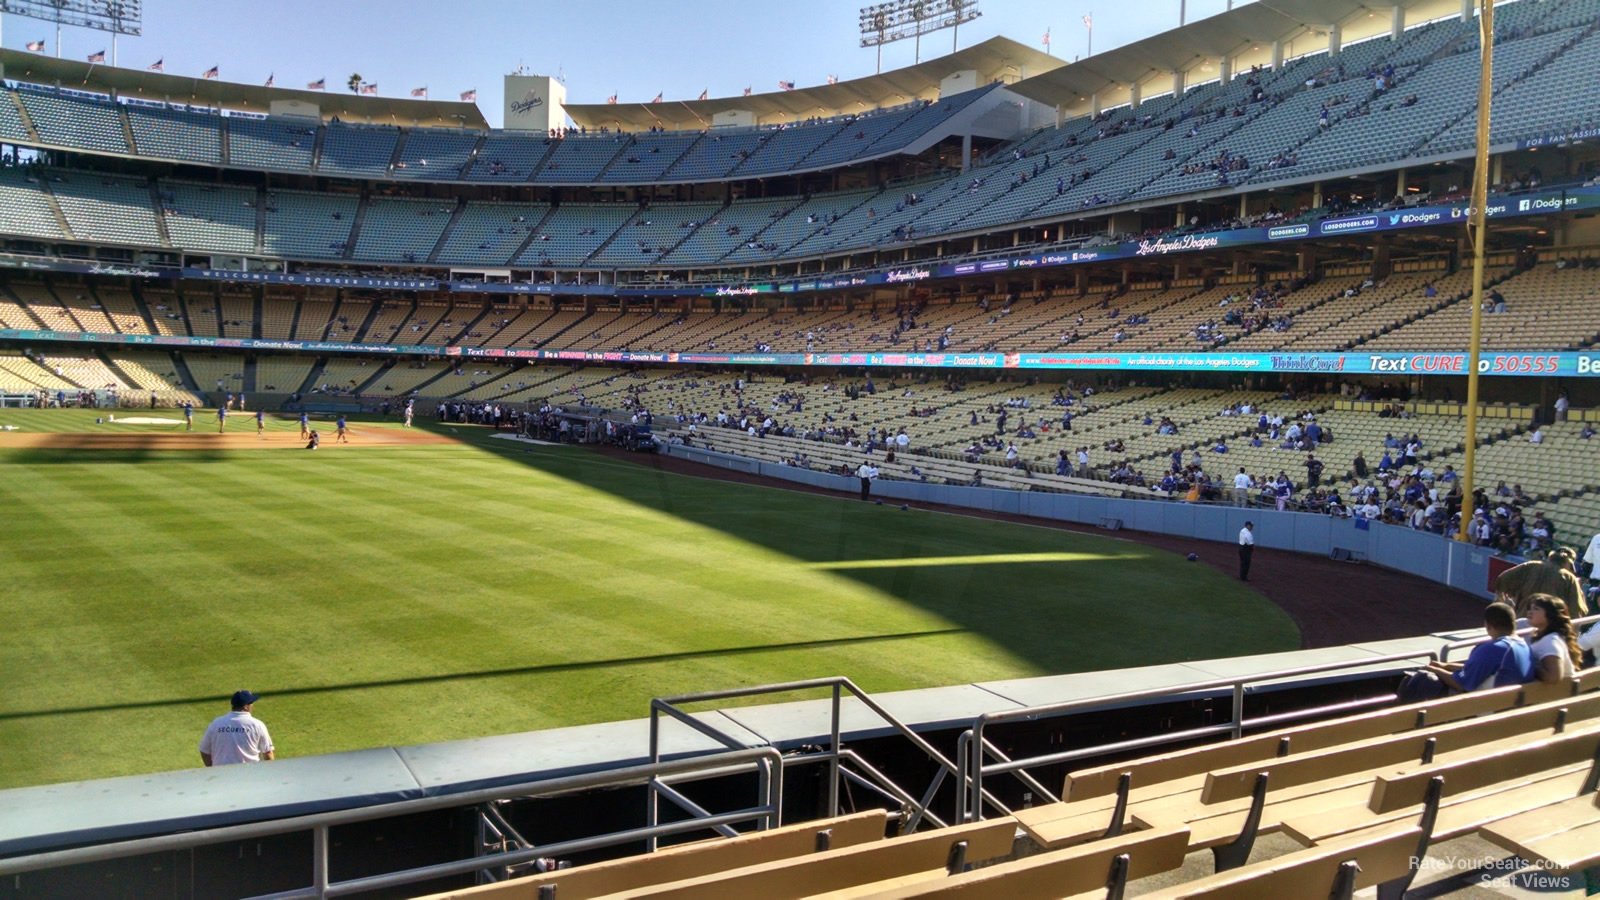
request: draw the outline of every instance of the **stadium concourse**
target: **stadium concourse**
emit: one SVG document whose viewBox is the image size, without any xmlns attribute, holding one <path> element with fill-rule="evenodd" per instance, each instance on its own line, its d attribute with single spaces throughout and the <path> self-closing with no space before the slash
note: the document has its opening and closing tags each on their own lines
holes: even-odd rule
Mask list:
<svg viewBox="0 0 1600 900">
<path fill-rule="evenodd" d="M 0 896 L 458 890 L 462 896 L 1398 896 L 1578 889 L 1600 861 L 1600 717 L 1596 669 L 1399 705 L 1399 679 L 1487 644 L 1480 627 L 1492 575 L 1570 547 L 1600 566 L 1600 0 L 1510 0 L 1485 35 L 1471 1 L 1279 0 L 1249 5 L 1069 64 L 1000 37 L 902 70 L 782 95 L 616 106 L 523 104 L 555 117 L 492 129 L 474 103 L 335 97 L 0 51 L 0 407 L 39 407 L 0 434 L 0 452 L 29 466 L 99 448 L 110 462 L 88 480 L 152 503 L 113 466 L 151 459 L 186 494 L 182 455 L 252 462 L 263 472 L 206 474 L 270 506 L 303 503 L 277 492 L 302 476 L 325 508 L 353 484 L 385 501 L 456 511 L 454 467 L 487 474 L 512 460 L 543 471 L 516 480 L 530 520 L 542 513 L 540 489 L 736 536 L 742 508 L 725 519 L 674 493 L 743 489 L 678 481 L 658 509 L 646 478 L 690 475 L 916 499 L 917 508 L 1040 523 L 1118 509 L 1149 532 L 1134 536 L 1213 593 L 1183 608 L 1260 602 L 1259 615 L 1216 624 L 1292 636 L 1300 651 L 985 682 L 966 670 L 879 703 L 847 680 L 804 683 L 833 694 L 833 722 L 799 720 L 827 702 L 696 709 L 767 689 L 695 692 L 650 703 L 650 719 L 273 762 L 239 772 L 166 772 L 126 780 L 22 787 L 0 797 Z M 1464 226 L 1473 179 L 1477 94 L 1472 89 L 1486 38 L 1495 58 L 1482 293 Z M 480 422 L 527 438 L 607 433 L 604 424 L 648 426 L 665 453 L 597 455 L 485 437 Z M 300 414 L 375 425 L 350 446 L 305 457 L 353 468 L 284 473 Z M 177 434 L 182 409 L 206 426 L 217 409 L 271 410 L 243 434 Z M 1482 312 L 1482 394 L 1469 410 L 1465 372 L 1473 313 Z M 763 547 L 823 584 L 816 570 L 884 565 Z M 874 506 L 749 490 L 769 504 L 830 503 L 842 521 Z M 1263 544 L 1250 585 L 1233 582 L 1236 542 Z M 1326 558 L 1352 541 L 1384 550 L 1371 567 Z M 113 430 L 110 416 L 158 418 L 166 432 Z M 964 595 L 943 613 L 969 625 L 988 607 Z M 637 657 L 658 664 L 697 654 L 683 646 Z M 618 574 L 649 595 L 655 571 Z M 1130 598 L 1097 596 L 1113 620 Z"/>
</svg>

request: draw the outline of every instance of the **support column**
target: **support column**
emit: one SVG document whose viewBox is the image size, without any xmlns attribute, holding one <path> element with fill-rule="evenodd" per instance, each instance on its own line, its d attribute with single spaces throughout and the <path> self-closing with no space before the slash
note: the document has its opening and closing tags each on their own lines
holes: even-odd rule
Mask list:
<svg viewBox="0 0 1600 900">
<path fill-rule="evenodd" d="M 1392 269 L 1392 237 L 1387 235 L 1380 235 L 1373 245 L 1373 261 L 1370 275 L 1376 281 L 1382 280 L 1388 277 Z"/>
<path fill-rule="evenodd" d="M 1233 73 L 1233 61 L 1231 57 L 1224 56 L 1219 63 L 1219 68 L 1221 80 L 1223 84 L 1227 84 L 1231 82 Z"/>
<path fill-rule="evenodd" d="M 1406 20 L 1406 11 L 1403 6 L 1397 5 L 1391 10 L 1391 39 L 1397 41 L 1401 39 L 1405 30 Z"/>
<path fill-rule="evenodd" d="M 1503 173 L 1503 167 L 1504 159 L 1503 155 L 1495 155 L 1490 159 L 1489 172 L 1490 185 L 1504 184 Z"/>
<path fill-rule="evenodd" d="M 1461 0 L 1460 17 L 1463 22 L 1469 23 L 1473 21 L 1475 16 L 1475 5 L 1473 0 Z"/>
<path fill-rule="evenodd" d="M 1330 56 L 1335 56 L 1341 52 L 1342 48 L 1342 26 L 1335 24 L 1329 28 L 1329 39 L 1328 52 Z"/>
<path fill-rule="evenodd" d="M 1095 93 L 1090 96 L 1091 115 L 1099 115 L 1102 110 L 1099 93 Z"/>
<path fill-rule="evenodd" d="M 1142 97 L 1141 85 L 1137 82 L 1130 84 L 1130 105 L 1132 109 L 1137 110 L 1141 103 Z"/>
<path fill-rule="evenodd" d="M 1407 188 L 1408 169 L 1403 168 L 1398 171 L 1395 192 L 1396 197 L 1404 198 L 1407 193 L 1406 186 Z"/>
<path fill-rule="evenodd" d="M 1184 94 L 1186 77 L 1184 71 L 1173 71 L 1173 93 L 1175 97 L 1180 97 Z"/>
<path fill-rule="evenodd" d="M 961 156 L 961 170 L 964 174 L 971 168 L 972 156 L 972 135 L 969 133 L 963 135 L 962 139 Z"/>
<path fill-rule="evenodd" d="M 1312 208 L 1319 208 L 1323 206 L 1323 186 L 1321 182 L 1318 182 L 1313 185 L 1313 195 Z"/>
<path fill-rule="evenodd" d="M 1272 46 L 1272 67 L 1275 72 L 1282 68 L 1284 57 L 1284 43 L 1280 40 L 1274 42 Z"/>
<path fill-rule="evenodd" d="M 1297 258 L 1297 272 L 1302 274 L 1314 271 L 1317 260 L 1316 248 L 1313 244 L 1305 243 L 1298 249 Z"/>
<path fill-rule="evenodd" d="M 1240 219 L 1247 219 L 1249 215 L 1249 195 L 1242 193 L 1239 197 L 1239 208 L 1238 215 Z"/>
</svg>

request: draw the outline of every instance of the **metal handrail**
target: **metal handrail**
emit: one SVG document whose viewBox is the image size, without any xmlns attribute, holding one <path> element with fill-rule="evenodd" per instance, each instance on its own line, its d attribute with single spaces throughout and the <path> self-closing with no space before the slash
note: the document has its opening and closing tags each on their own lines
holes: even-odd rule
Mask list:
<svg viewBox="0 0 1600 900">
<path fill-rule="evenodd" d="M 847 677 L 831 677 L 726 690 L 702 692 L 652 699 L 650 706 L 650 760 L 660 760 L 660 719 L 664 714 L 701 734 L 730 748 L 747 746 L 736 738 L 698 719 L 678 707 L 685 704 L 825 688 L 831 690 L 830 743 L 822 755 L 829 763 L 827 816 L 839 815 L 839 789 L 842 762 L 848 759 L 859 767 L 885 790 L 899 797 L 911 812 L 905 821 L 902 831 L 913 831 L 923 818 L 942 824 L 927 808 L 934 790 L 944 777 L 962 778 L 962 769 L 915 731 L 895 717 Z M 923 752 L 938 768 L 932 788 L 922 800 L 917 800 L 855 754 L 841 748 L 841 716 L 843 695 L 846 691 L 881 720 Z M 655 791 L 647 796 L 647 822 L 653 825 L 659 821 L 659 803 Z"/>
<path fill-rule="evenodd" d="M 442 809 L 465 808 L 503 799 L 546 797 L 586 790 L 644 784 L 667 777 L 712 774 L 732 768 L 762 767 L 781 780 L 782 756 L 775 748 L 765 747 L 534 781 L 345 810 L 76 848 L 0 859 L 0 876 L 156 853 L 188 850 L 210 845 L 306 831 L 313 832 L 312 884 L 308 887 L 265 896 L 278 900 L 335 897 L 527 862 L 540 857 L 562 855 L 760 819 L 766 827 L 775 827 L 781 814 L 780 795 L 773 791 L 756 806 L 708 817 L 647 826 L 594 837 L 493 854 L 339 882 L 329 880 L 329 832 L 333 827 Z"/>
<path fill-rule="evenodd" d="M 958 739 L 958 752 L 964 771 L 963 790 L 958 792 L 957 821 L 981 820 L 987 793 L 982 786 L 985 774 L 1022 773 L 1028 768 L 1103 753 L 1116 749 L 1137 749 L 1210 734 L 1228 733 L 1231 739 L 1241 739 L 1245 728 L 1269 721 L 1284 721 L 1290 713 L 1246 720 L 1243 707 L 1247 686 L 1263 682 L 1409 660 L 1437 660 L 1436 651 L 1413 651 L 1345 661 L 1298 667 L 1238 677 L 1211 680 L 1032 707 L 984 713 Z M 1195 692 L 1228 689 L 1232 695 L 1232 717 L 1229 723 L 1202 727 L 1175 734 L 1159 735 L 1128 742 L 987 764 L 985 751 L 994 746 L 984 735 L 989 726 L 1006 722 L 1058 716 L 1142 700 L 1177 700 Z M 1306 718 L 1358 704 L 1374 705 L 1381 700 L 1344 702 L 1295 712 Z M 1038 789 L 1038 782 L 1030 778 L 1030 789 Z M 997 809 L 1005 810 L 1004 805 L 991 801 Z"/>
<path fill-rule="evenodd" d="M 1451 651 L 1479 645 L 1492 639 L 1486 634 L 1473 638 L 1457 640 L 1444 644 L 1440 651 L 1440 662 L 1447 662 Z M 1571 620 L 1575 627 L 1600 623 L 1600 614 Z M 1535 634 L 1535 630 L 1530 626 L 1516 630 L 1517 635 L 1527 636 Z M 1576 666 L 1579 661 L 1573 660 Z"/>
</svg>

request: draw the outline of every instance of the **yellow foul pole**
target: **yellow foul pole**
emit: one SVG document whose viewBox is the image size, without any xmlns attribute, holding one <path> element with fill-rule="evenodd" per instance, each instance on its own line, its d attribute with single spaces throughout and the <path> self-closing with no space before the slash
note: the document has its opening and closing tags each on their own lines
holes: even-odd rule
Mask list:
<svg viewBox="0 0 1600 900">
<path fill-rule="evenodd" d="M 1471 206 L 1468 228 L 1474 247 L 1470 338 L 1467 357 L 1468 384 L 1465 421 L 1463 491 L 1458 540 L 1470 541 L 1469 532 L 1473 514 L 1472 495 L 1475 488 L 1475 452 L 1479 397 L 1479 361 L 1481 353 L 1489 175 L 1489 149 L 1492 94 L 1492 69 L 1494 34 L 1494 0 L 1476 0 L 1480 33 L 1481 72 L 1479 85 L 1477 142 Z"/>
</svg>

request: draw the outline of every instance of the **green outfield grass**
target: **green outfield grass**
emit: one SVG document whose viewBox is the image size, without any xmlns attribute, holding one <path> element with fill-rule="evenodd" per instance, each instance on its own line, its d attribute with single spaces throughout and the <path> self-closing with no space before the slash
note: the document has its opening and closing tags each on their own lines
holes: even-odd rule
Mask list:
<svg viewBox="0 0 1600 900">
<path fill-rule="evenodd" d="M 841 674 L 877 691 L 1294 649 L 1299 639 L 1291 620 L 1265 599 L 1207 568 L 1131 542 L 660 473 L 572 448 L 522 448 L 462 427 L 447 430 L 460 444 L 407 448 L 146 453 L 0 450 L 5 640 L 0 641 L 0 788 L 196 766 L 199 733 L 239 686 L 264 694 L 258 708 L 285 757 L 641 717 L 651 696 Z M 0 411 L 0 422 L 31 431 L 137 430 L 138 426 L 95 424 L 93 411 Z"/>
</svg>

